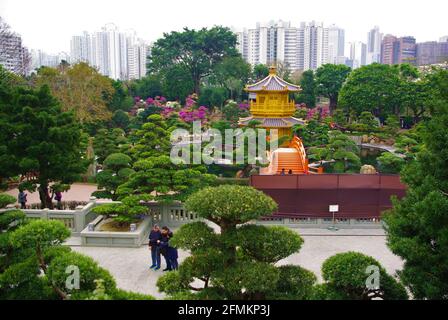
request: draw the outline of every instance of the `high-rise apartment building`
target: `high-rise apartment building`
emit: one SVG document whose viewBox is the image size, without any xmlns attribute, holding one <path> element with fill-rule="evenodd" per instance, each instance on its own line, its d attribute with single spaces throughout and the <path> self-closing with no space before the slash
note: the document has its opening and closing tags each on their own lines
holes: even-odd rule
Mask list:
<svg viewBox="0 0 448 320">
<path fill-rule="evenodd" d="M 61 52 L 57 54 L 49 54 L 41 50 L 31 50 L 32 66 L 31 70 L 34 70 L 43 66 L 50 67 L 57 67 L 63 61 L 70 63 L 70 59 L 71 59 L 69 54 L 65 52 Z"/>
<path fill-rule="evenodd" d="M 398 38 L 392 35 L 386 35 L 382 41 L 381 62 L 384 64 L 390 64 L 388 65 L 407 63 L 416 64 L 417 53 L 417 49 L 416 42 L 415 38 L 410 36 Z"/>
<path fill-rule="evenodd" d="M 303 40 L 304 44 L 303 47 L 299 48 L 299 54 L 303 54 L 303 66 L 300 70 L 315 70 L 324 64 L 328 63 L 328 28 L 324 28 L 323 23 L 318 23 L 314 21 L 310 23 L 302 23 L 299 32 L 303 33 Z"/>
<path fill-rule="evenodd" d="M 384 36 L 383 41 L 382 39 L 381 54 L 381 63 L 386 64 L 392 65 L 397 63 L 398 57 L 398 38 L 392 35 L 387 34 L 389 35 Z"/>
<path fill-rule="evenodd" d="M 367 41 L 367 43 L 366 64 L 376 63 L 380 63 L 381 61 L 381 47 L 383 34 L 380 31 L 378 26 L 375 26 L 373 29 L 368 32 Z"/>
<path fill-rule="evenodd" d="M 271 21 L 267 23 L 257 23 L 256 28 L 242 31 L 243 32 L 236 32 L 238 41 L 237 47 L 244 59 L 253 65 L 260 64 L 271 64 L 275 62 L 279 62 L 284 63 L 291 71 L 301 70 L 316 69 L 323 64 L 328 62 L 329 46 L 329 29 L 324 27 L 322 23 L 310 22 L 312 23 L 303 23 L 298 27 L 293 27 L 290 22 L 278 21 Z M 344 50 L 344 31 L 334 26 L 333 38 L 334 44 L 332 47 L 335 56 L 333 61 L 341 61 Z"/>
<path fill-rule="evenodd" d="M 416 47 L 416 62 L 418 66 L 421 66 L 442 63 L 448 61 L 448 41 L 443 42 L 429 41 L 431 42 L 418 43 Z"/>
<path fill-rule="evenodd" d="M 85 32 L 80 36 L 76 36 L 72 37 L 71 46 L 71 54 L 72 62 L 78 62 L 80 61 L 87 62 L 98 69 L 100 73 L 114 79 L 128 80 L 143 77 L 146 73 L 146 59 L 148 51 L 148 45 L 142 40 L 137 38 L 135 32 L 130 32 L 124 33 L 119 31 L 117 27 L 113 24 L 106 24 L 101 31 L 90 34 Z"/>
<path fill-rule="evenodd" d="M 359 42 L 354 42 L 350 43 L 350 59 L 351 63 L 350 67 L 354 69 L 360 68 L 362 66 L 366 65 L 367 49 L 367 47 L 365 43 L 358 41 Z"/>
<path fill-rule="evenodd" d="M 15 33 L 10 30 L 8 25 L 2 21 L 0 16 L 0 64 L 4 66 L 8 70 L 16 74 L 25 75 L 29 73 L 29 70 L 31 61 L 31 57 L 26 47 L 23 46 L 22 40 L 21 36 Z"/>
<path fill-rule="evenodd" d="M 344 29 L 342 29 L 332 24 L 328 29 L 328 62 L 334 64 L 339 64 L 343 61 L 345 61 L 345 33 Z"/>
</svg>

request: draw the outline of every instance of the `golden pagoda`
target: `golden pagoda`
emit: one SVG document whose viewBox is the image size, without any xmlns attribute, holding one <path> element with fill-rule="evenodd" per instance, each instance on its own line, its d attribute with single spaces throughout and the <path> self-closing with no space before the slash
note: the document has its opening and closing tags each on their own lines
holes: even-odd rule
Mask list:
<svg viewBox="0 0 448 320">
<path fill-rule="evenodd" d="M 239 122 L 239 126 L 247 126 L 251 120 L 255 120 L 261 123 L 259 126 L 268 130 L 273 129 L 277 129 L 279 138 L 283 136 L 291 136 L 291 127 L 296 124 L 304 124 L 304 121 L 293 117 L 296 109 L 294 101 L 289 99 L 289 94 L 301 91 L 299 86 L 289 83 L 277 76 L 276 71 L 276 67 L 273 66 L 269 68 L 269 75 L 262 80 L 254 84 L 246 86 L 245 91 L 249 92 L 250 96 L 250 110 L 251 116 L 246 118 L 241 118 Z"/>
<path fill-rule="evenodd" d="M 301 87 L 289 83 L 277 76 L 276 72 L 276 68 L 272 66 L 269 70 L 269 75 L 262 80 L 254 84 L 246 86 L 245 90 L 249 92 L 251 117 L 243 118 L 239 120 L 239 126 L 248 126 L 251 121 L 255 120 L 260 122 L 259 126 L 267 130 L 274 129 L 278 129 L 278 138 L 287 136 L 291 138 L 276 150 L 268 153 L 268 158 L 270 163 L 268 167 L 260 168 L 260 175 L 267 175 L 290 174 L 306 174 L 310 173 L 305 149 L 301 140 L 299 137 L 292 137 L 291 128 L 296 124 L 306 124 L 303 120 L 293 117 L 296 109 L 294 101 L 289 99 L 289 94 L 301 91 Z"/>
</svg>

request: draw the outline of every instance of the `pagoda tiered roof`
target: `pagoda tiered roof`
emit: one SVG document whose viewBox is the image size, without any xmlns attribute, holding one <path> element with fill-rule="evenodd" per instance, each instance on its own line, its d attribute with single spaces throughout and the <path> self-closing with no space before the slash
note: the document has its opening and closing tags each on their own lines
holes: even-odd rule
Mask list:
<svg viewBox="0 0 448 320">
<path fill-rule="evenodd" d="M 245 89 L 247 92 L 270 91 L 282 91 L 297 92 L 301 90 L 300 86 L 289 83 L 277 76 L 275 67 L 270 67 L 268 76 L 260 81 L 256 83 L 251 85 L 247 85 Z"/>
</svg>

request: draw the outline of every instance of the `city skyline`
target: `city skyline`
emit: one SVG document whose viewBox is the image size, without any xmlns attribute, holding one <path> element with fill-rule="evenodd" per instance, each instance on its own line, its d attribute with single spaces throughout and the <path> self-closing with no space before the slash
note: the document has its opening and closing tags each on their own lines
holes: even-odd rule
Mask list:
<svg viewBox="0 0 448 320">
<path fill-rule="evenodd" d="M 114 23 L 122 30 L 133 30 L 145 41 L 154 41 L 161 37 L 164 32 L 178 31 L 185 27 L 196 29 L 216 25 L 221 25 L 238 29 L 250 28 L 258 22 L 276 20 L 290 21 L 292 25 L 299 25 L 303 21 L 322 21 L 327 26 L 334 24 L 345 30 L 345 43 L 359 41 L 366 42 L 368 33 L 375 25 L 379 26 L 383 35 L 392 34 L 398 37 L 411 36 L 415 37 L 417 42 L 436 41 L 448 32 L 436 25 L 443 20 L 448 5 L 438 1 L 430 0 L 426 2 L 426 7 L 434 9 L 430 17 L 421 14 L 420 10 L 412 10 L 403 5 L 404 1 L 391 1 L 378 0 L 368 8 L 350 0 L 337 2 L 321 1 L 318 6 L 311 3 L 299 3 L 287 0 L 283 2 L 278 12 L 273 13 L 263 1 L 237 1 L 231 0 L 224 3 L 213 3 L 213 10 L 209 10 L 209 2 L 201 0 L 187 2 L 175 1 L 154 4 L 135 0 L 128 0 L 125 5 L 117 1 L 89 1 L 81 0 L 69 6 L 70 14 L 60 14 L 57 8 L 67 8 L 60 1 L 44 0 L 37 2 L 21 0 L 0 0 L 0 13 L 11 28 L 22 36 L 25 45 L 31 49 L 39 49 L 49 53 L 70 52 L 70 40 L 73 35 L 97 30 L 108 23 Z M 397 15 L 398 10 L 404 14 Z M 191 10 L 192 6 L 198 9 Z"/>
</svg>

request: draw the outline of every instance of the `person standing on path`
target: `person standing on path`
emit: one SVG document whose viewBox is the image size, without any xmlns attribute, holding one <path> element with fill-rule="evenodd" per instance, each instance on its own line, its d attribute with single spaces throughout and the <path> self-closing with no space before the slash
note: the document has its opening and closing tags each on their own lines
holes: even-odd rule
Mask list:
<svg viewBox="0 0 448 320">
<path fill-rule="evenodd" d="M 23 190 L 20 190 L 18 196 L 18 201 L 21 206 L 21 209 L 26 209 L 27 195 Z"/>
<path fill-rule="evenodd" d="M 57 202 L 57 209 L 62 210 L 62 202 L 61 204 L 62 197 L 62 193 L 60 191 L 56 191 L 55 193 L 55 197 L 54 197 Z"/>
<path fill-rule="evenodd" d="M 164 271 L 171 271 L 172 269 L 171 261 L 170 261 L 168 253 L 169 243 L 170 238 L 172 238 L 173 234 L 166 225 L 162 229 L 161 234 L 162 232 L 162 237 L 160 241 L 159 240 L 160 252 L 164 257 L 166 262 L 166 268 L 162 270 Z"/>
<path fill-rule="evenodd" d="M 149 235 L 149 242 L 148 244 L 151 251 L 152 264 L 149 269 L 159 270 L 161 266 L 161 262 L 160 249 L 159 243 L 162 238 L 162 234 L 158 225 L 156 224 L 155 224 L 152 229 Z"/>
</svg>

